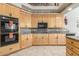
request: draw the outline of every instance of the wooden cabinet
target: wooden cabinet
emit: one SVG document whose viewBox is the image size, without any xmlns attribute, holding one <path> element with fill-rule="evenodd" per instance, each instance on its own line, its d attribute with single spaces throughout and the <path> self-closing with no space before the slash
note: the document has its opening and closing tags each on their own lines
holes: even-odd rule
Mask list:
<svg viewBox="0 0 79 59">
<path fill-rule="evenodd" d="M 10 16 L 14 17 L 19 18 L 19 8 L 16 7 L 8 4 L 6 3 L 7 4 L 1 3 L 0 4 L 0 15 Z"/>
<path fill-rule="evenodd" d="M 0 55 L 7 55 L 20 49 L 20 47 L 18 43 L 17 44 L 13 44 L 8 46 L 2 47 L 0 49 Z"/>
<path fill-rule="evenodd" d="M 31 14 L 26 12 L 21 9 L 20 10 L 20 18 L 19 23 L 20 21 L 20 27 L 25 28 L 26 27 L 27 28 L 31 27 Z"/>
<path fill-rule="evenodd" d="M 24 34 L 26 35 L 21 35 L 21 39 L 20 44 L 21 48 L 25 48 L 31 46 L 32 46 L 32 35 L 30 34 Z"/>
<path fill-rule="evenodd" d="M 57 45 L 58 42 L 56 41 L 58 41 L 57 36 L 57 34 L 49 34 L 49 41 L 48 39 L 49 45 Z"/>
<path fill-rule="evenodd" d="M 32 28 L 37 28 L 38 23 L 37 25 L 38 21 L 38 19 L 37 15 L 32 14 L 31 18 L 32 20 L 31 25 L 32 23 Z"/>
<path fill-rule="evenodd" d="M 25 23 L 27 28 L 31 28 L 31 13 L 25 12 L 25 17 L 26 23 Z"/>
<path fill-rule="evenodd" d="M 21 40 L 20 44 L 21 48 L 23 48 L 27 47 L 27 42 L 28 38 L 27 35 L 21 35 Z"/>
<path fill-rule="evenodd" d="M 66 55 L 69 56 L 79 56 L 77 54 L 73 52 L 69 49 L 67 47 L 66 51 L 67 51 Z"/>
<path fill-rule="evenodd" d="M 22 28 L 26 27 L 26 18 L 25 20 L 26 17 L 24 11 L 20 10 L 20 18 L 19 23 L 20 21 L 20 27 L 22 27 Z"/>
<path fill-rule="evenodd" d="M 32 34 L 28 34 L 27 39 L 28 40 L 27 43 L 27 47 L 32 46 Z"/>
<path fill-rule="evenodd" d="M 37 27 L 39 21 L 40 22 L 47 22 L 48 24 L 48 28 L 64 28 L 64 15 L 59 13 L 55 14 L 32 14 L 32 27 Z"/>
<path fill-rule="evenodd" d="M 0 15 L 2 15 L 9 16 L 10 14 L 10 6 L 8 4 L 0 3 Z"/>
<path fill-rule="evenodd" d="M 13 17 L 19 18 L 20 16 L 20 9 L 14 6 L 11 5 L 9 6 L 10 10 L 10 15 Z"/>
<path fill-rule="evenodd" d="M 64 28 L 64 15 L 62 14 L 56 14 L 56 28 Z"/>
<path fill-rule="evenodd" d="M 66 55 L 69 56 L 79 56 L 79 41 L 77 40 L 74 39 L 76 38 L 68 38 L 67 36 L 66 41 Z"/>
<path fill-rule="evenodd" d="M 48 34 L 42 34 L 41 40 L 42 38 L 41 43 L 41 44 L 46 45 L 48 45 Z"/>
<path fill-rule="evenodd" d="M 48 28 L 55 28 L 56 26 L 55 22 L 56 24 L 55 20 L 56 22 L 56 16 L 54 14 L 50 14 L 48 18 L 47 17 L 48 21 Z"/>
<path fill-rule="evenodd" d="M 33 43 L 32 41 L 33 45 L 65 45 L 66 43 L 65 34 L 59 34 L 53 33 L 55 34 L 34 34 L 32 35 L 33 39 Z"/>
<path fill-rule="evenodd" d="M 65 45 L 66 43 L 66 41 L 65 34 L 57 34 L 58 36 L 58 45 Z"/>
<path fill-rule="evenodd" d="M 33 34 L 33 35 L 32 39 L 33 37 L 33 42 L 32 40 L 33 44 L 34 45 L 47 45 L 48 43 L 48 35 L 46 34 Z"/>
</svg>

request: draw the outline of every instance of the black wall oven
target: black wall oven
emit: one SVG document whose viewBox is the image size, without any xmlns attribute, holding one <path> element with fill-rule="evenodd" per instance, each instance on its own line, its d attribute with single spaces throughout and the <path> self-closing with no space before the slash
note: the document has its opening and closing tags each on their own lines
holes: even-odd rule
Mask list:
<svg viewBox="0 0 79 59">
<path fill-rule="evenodd" d="M 18 18 L 11 17 L 7 16 L 4 16 L 0 15 L 0 46 L 11 45 L 9 44 L 17 43 L 19 39 L 19 37 L 18 39 L 19 33 L 18 22 Z"/>
</svg>

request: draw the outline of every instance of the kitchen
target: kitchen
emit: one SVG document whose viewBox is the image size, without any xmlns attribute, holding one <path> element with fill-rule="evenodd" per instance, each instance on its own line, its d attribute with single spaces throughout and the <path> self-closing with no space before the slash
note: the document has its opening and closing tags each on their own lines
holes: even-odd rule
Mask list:
<svg viewBox="0 0 79 59">
<path fill-rule="evenodd" d="M 78 56 L 79 54 L 79 46 L 78 46 L 79 44 L 78 39 L 79 41 L 78 37 L 79 39 L 78 35 L 79 35 L 78 31 L 79 25 L 79 15 L 78 17 L 79 13 L 77 12 L 79 9 L 79 4 L 75 3 L 0 3 L 0 55 L 3 56 Z"/>
</svg>

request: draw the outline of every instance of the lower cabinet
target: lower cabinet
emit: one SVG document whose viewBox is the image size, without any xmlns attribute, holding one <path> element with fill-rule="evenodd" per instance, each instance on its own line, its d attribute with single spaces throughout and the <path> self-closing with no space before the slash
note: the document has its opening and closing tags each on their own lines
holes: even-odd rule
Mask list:
<svg viewBox="0 0 79 59">
<path fill-rule="evenodd" d="M 32 36 L 33 40 L 32 38 L 33 42 L 32 40 L 33 45 L 65 45 L 66 44 L 65 40 L 66 42 L 65 35 L 66 34 L 33 34 Z"/>
<path fill-rule="evenodd" d="M 79 41 L 72 38 L 68 38 L 67 36 L 66 41 L 66 55 L 69 56 L 79 56 Z"/>
<path fill-rule="evenodd" d="M 49 34 L 49 45 L 57 45 L 57 34 Z"/>
<path fill-rule="evenodd" d="M 0 56 L 3 55 L 7 55 L 20 49 L 20 47 L 18 43 L 14 44 L 3 47 L 0 48 Z"/>
<path fill-rule="evenodd" d="M 58 38 L 58 45 L 65 45 L 66 43 L 66 38 L 65 34 L 57 34 Z"/>
<path fill-rule="evenodd" d="M 21 36 L 20 46 L 21 48 L 25 48 L 31 46 L 32 46 L 32 38 L 31 34 L 26 35 L 26 34 L 22 35 Z"/>
<path fill-rule="evenodd" d="M 32 40 L 33 45 L 47 45 L 48 43 L 48 35 L 46 34 L 33 34 L 32 39 L 33 37 L 33 42 Z"/>
</svg>

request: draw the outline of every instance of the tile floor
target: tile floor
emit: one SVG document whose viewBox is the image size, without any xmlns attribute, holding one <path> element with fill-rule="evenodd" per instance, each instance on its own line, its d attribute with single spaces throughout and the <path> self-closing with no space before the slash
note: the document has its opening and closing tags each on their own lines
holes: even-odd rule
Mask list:
<svg viewBox="0 0 79 59">
<path fill-rule="evenodd" d="M 28 48 L 27 48 L 15 53 L 10 55 L 11 56 L 65 56 L 66 54 L 66 47 L 64 46 L 33 46 Z"/>
</svg>

